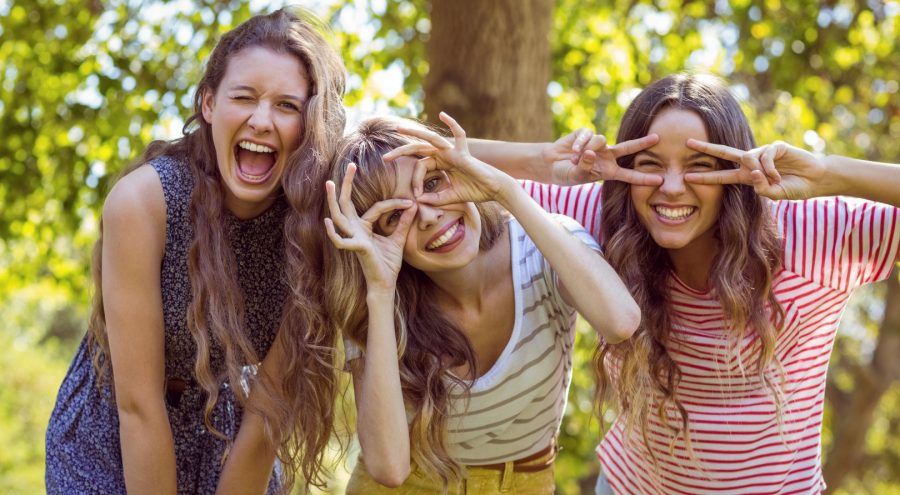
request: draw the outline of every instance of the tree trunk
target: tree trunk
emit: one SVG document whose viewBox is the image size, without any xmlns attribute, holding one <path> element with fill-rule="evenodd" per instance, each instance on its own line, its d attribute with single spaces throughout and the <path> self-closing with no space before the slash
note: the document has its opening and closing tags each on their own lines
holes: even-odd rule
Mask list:
<svg viewBox="0 0 900 495">
<path fill-rule="evenodd" d="M 550 74 L 550 37 L 554 0 L 432 0 L 431 33 L 426 48 L 430 66 L 425 82 L 425 110 L 429 122 L 439 123 L 438 114 L 442 110 L 454 117 L 466 130 L 468 135 L 483 138 L 526 141 L 548 140 L 551 135 L 552 123 L 547 92 Z"/>
<path fill-rule="evenodd" d="M 855 387 L 850 391 L 842 391 L 829 380 L 827 394 L 832 410 L 832 447 L 826 457 L 827 461 L 823 467 L 828 493 L 832 493 L 839 488 L 846 478 L 863 467 L 867 433 L 872 423 L 875 411 L 883 396 L 900 377 L 900 292 L 900 283 L 896 269 L 887 282 L 884 317 L 880 325 L 876 346 L 871 360 L 868 364 L 851 369 Z"/>
</svg>

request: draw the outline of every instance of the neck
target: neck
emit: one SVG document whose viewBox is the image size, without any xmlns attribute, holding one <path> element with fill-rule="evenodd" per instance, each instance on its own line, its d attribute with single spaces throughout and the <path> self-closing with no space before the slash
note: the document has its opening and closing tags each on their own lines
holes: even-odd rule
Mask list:
<svg viewBox="0 0 900 495">
<path fill-rule="evenodd" d="M 442 304 L 454 309 L 463 309 L 481 311 L 483 302 L 486 298 L 486 294 L 500 282 L 505 281 L 505 275 L 510 269 L 509 263 L 503 262 L 504 246 L 508 246 L 508 234 L 504 233 L 496 242 L 492 248 L 486 251 L 480 251 L 472 262 L 461 268 L 436 272 L 425 272 L 435 285 L 438 292 L 438 301 Z"/>
<path fill-rule="evenodd" d="M 706 239 L 698 239 L 689 245 L 679 249 L 671 249 L 667 250 L 675 272 L 679 279 L 690 287 L 700 291 L 710 290 L 710 274 L 713 261 L 720 248 L 717 239 L 710 237 Z"/>
</svg>

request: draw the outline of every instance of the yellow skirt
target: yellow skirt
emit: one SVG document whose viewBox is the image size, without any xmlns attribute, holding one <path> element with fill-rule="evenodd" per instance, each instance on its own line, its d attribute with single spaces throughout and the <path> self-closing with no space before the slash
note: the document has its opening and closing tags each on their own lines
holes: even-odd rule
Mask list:
<svg viewBox="0 0 900 495">
<path fill-rule="evenodd" d="M 476 466 L 467 467 L 467 479 L 450 485 L 446 493 L 450 495 L 481 495 L 504 494 L 529 495 L 549 495 L 555 492 L 554 474 L 552 465 L 537 472 L 518 472 L 513 470 L 513 462 L 507 462 L 504 470 L 480 468 Z M 371 478 L 360 459 L 352 473 L 345 492 L 349 495 L 378 495 L 383 494 L 400 495 L 429 494 L 440 495 L 444 493 L 442 482 L 423 476 L 416 468 L 401 487 L 393 488 L 386 487 Z M 554 454 L 550 453 L 546 457 L 527 462 L 529 464 L 539 465 L 547 462 Z"/>
</svg>

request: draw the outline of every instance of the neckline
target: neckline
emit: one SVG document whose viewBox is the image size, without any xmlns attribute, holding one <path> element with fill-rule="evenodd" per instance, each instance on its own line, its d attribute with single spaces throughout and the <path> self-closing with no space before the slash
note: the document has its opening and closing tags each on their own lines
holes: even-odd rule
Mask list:
<svg viewBox="0 0 900 495">
<path fill-rule="evenodd" d="M 520 246 L 517 240 L 520 235 L 520 226 L 512 218 L 507 221 L 507 230 L 509 234 L 510 254 L 510 265 L 512 278 L 514 299 L 514 318 L 513 329 L 501 354 L 488 371 L 471 382 L 471 391 L 480 391 L 488 388 L 496 382 L 515 348 L 521 332 L 522 316 L 521 276 L 517 267 L 519 259 Z"/>
<path fill-rule="evenodd" d="M 708 299 L 712 297 L 713 288 L 711 288 L 704 290 L 699 290 L 694 288 L 690 286 L 681 279 L 674 270 L 670 270 L 670 278 L 674 281 L 676 286 L 682 289 L 682 291 L 699 298 L 703 298 Z"/>
</svg>

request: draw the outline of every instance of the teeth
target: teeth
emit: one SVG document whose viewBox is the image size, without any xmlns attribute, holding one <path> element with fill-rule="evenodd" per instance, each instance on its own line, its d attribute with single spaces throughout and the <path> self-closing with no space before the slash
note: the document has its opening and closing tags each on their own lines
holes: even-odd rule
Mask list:
<svg viewBox="0 0 900 495">
<path fill-rule="evenodd" d="M 449 229 L 442 235 L 437 239 L 425 247 L 432 250 L 436 249 L 444 245 L 448 241 L 450 240 L 460 226 L 458 221 L 454 226 Z"/>
<path fill-rule="evenodd" d="M 238 147 L 245 149 L 249 151 L 260 153 L 274 153 L 274 150 L 266 146 L 247 141 L 242 141 L 238 143 Z"/>
<path fill-rule="evenodd" d="M 668 219 L 677 220 L 685 218 L 691 215 L 695 208 L 691 207 L 669 208 L 660 206 L 656 206 L 655 209 L 660 215 Z"/>
</svg>

